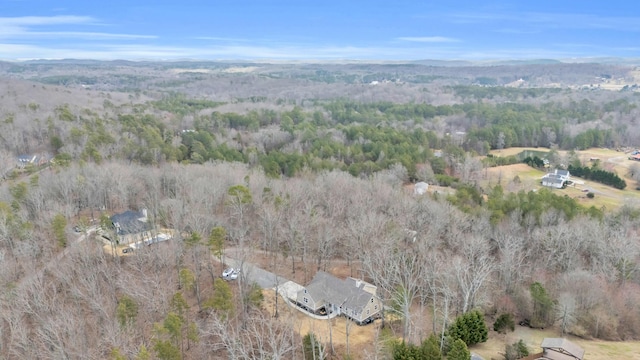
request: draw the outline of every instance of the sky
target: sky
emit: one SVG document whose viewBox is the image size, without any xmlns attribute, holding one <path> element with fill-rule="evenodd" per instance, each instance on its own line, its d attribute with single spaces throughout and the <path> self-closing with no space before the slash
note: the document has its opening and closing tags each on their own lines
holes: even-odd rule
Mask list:
<svg viewBox="0 0 640 360">
<path fill-rule="evenodd" d="M 201 59 L 206 60 L 252 60 L 303 61 L 371 60 L 398 61 L 428 59 L 451 60 L 570 59 L 602 57 L 640 58 L 640 1 L 634 0 L 530 0 L 489 1 L 371 0 L 262 0 L 128 0 L 0 0 L 0 60 L 50 59 L 151 60 Z"/>
</svg>

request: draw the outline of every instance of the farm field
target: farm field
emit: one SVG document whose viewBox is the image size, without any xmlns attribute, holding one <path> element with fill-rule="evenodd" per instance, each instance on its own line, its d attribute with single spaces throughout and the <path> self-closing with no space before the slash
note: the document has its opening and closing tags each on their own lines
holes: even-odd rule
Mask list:
<svg viewBox="0 0 640 360">
<path fill-rule="evenodd" d="M 582 205 L 608 209 L 614 209 L 626 204 L 636 205 L 640 203 L 640 191 L 636 190 L 637 183 L 629 175 L 629 170 L 636 162 L 628 159 L 628 153 L 607 149 L 593 148 L 576 152 L 584 164 L 589 164 L 590 158 L 598 158 L 602 169 L 614 172 L 626 181 L 627 185 L 626 189 L 620 190 L 595 182 L 574 177 L 575 179 L 585 183 L 583 184 L 576 184 L 565 189 L 556 189 L 557 192 L 574 198 Z M 481 179 L 481 186 L 488 188 L 500 184 L 508 191 L 530 191 L 542 188 L 540 181 L 545 172 L 540 170 L 534 169 L 524 164 L 511 165 L 488 168 Z M 501 150 L 495 150 L 491 152 L 494 156 L 504 157 L 518 154 L 523 151 L 548 152 L 550 149 L 540 148 L 510 148 Z M 595 193 L 595 198 L 590 199 L 585 196 L 587 192 Z M 567 155 L 567 151 L 559 151 L 561 156 Z M 520 181 L 513 181 L 516 175 Z"/>
</svg>

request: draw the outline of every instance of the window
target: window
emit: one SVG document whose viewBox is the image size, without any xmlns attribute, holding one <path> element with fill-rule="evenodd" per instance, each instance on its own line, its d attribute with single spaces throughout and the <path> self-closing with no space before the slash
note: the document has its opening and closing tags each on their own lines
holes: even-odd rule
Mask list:
<svg viewBox="0 0 640 360">
<path fill-rule="evenodd" d="M 369 315 L 370 311 L 371 310 L 367 309 L 366 314 Z"/>
<path fill-rule="evenodd" d="M 374 298 L 372 296 L 371 301 L 372 304 L 374 302 Z"/>
<path fill-rule="evenodd" d="M 378 307 L 376 304 L 374 307 L 374 310 L 377 310 L 378 308 Z"/>
<path fill-rule="evenodd" d="M 308 303 L 308 300 L 305 296 L 304 301 L 306 303 Z"/>
<path fill-rule="evenodd" d="M 307 289 L 304 289 L 304 293 L 306 294 L 307 293 Z"/>
</svg>

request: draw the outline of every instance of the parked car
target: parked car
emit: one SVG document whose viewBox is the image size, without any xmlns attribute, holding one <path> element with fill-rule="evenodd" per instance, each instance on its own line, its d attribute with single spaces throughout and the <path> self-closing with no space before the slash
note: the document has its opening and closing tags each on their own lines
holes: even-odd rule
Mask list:
<svg viewBox="0 0 640 360">
<path fill-rule="evenodd" d="M 363 326 L 374 322 L 375 319 L 372 317 L 370 317 L 366 319 L 361 322 L 356 323 L 361 326 Z"/>
<path fill-rule="evenodd" d="M 233 273 L 234 269 L 235 268 L 228 268 L 224 270 L 222 274 L 222 277 L 227 277 Z"/>
<path fill-rule="evenodd" d="M 239 275 L 240 271 L 239 269 L 232 268 L 228 268 L 224 270 L 222 274 L 223 279 L 228 280 L 233 280 L 237 279 L 238 275 Z"/>
</svg>

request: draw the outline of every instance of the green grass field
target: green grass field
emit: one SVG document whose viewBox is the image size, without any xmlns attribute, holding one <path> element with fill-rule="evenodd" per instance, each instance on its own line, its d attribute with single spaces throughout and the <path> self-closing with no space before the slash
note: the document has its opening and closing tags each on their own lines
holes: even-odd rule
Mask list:
<svg viewBox="0 0 640 360">
<path fill-rule="evenodd" d="M 637 162 L 627 159 L 629 155 L 614 150 L 597 148 L 576 152 L 584 166 L 589 166 L 591 158 L 598 158 L 600 167 L 605 170 L 614 172 L 626 181 L 627 187 L 623 190 L 619 190 L 612 187 L 591 181 L 574 178 L 579 183 L 564 189 L 555 190 L 559 193 L 572 197 L 585 206 L 593 206 L 607 210 L 615 209 L 625 204 L 640 205 L 640 191 L 635 188 L 639 185 L 629 177 L 629 169 L 635 165 L 640 166 Z M 524 164 L 511 165 L 496 167 L 487 169 L 481 181 L 481 186 L 489 188 L 499 183 L 508 191 L 529 191 L 542 188 L 540 181 L 545 172 L 530 167 Z M 550 150 L 542 148 L 509 148 L 490 152 L 495 156 L 500 156 L 504 157 L 513 155 L 524 154 L 528 156 L 538 155 L 539 157 Z M 587 192 L 593 192 L 595 196 L 592 200 L 586 197 Z M 517 184 L 512 181 L 517 175 L 521 182 Z M 559 151 L 561 156 L 567 155 L 567 151 Z"/>
</svg>

